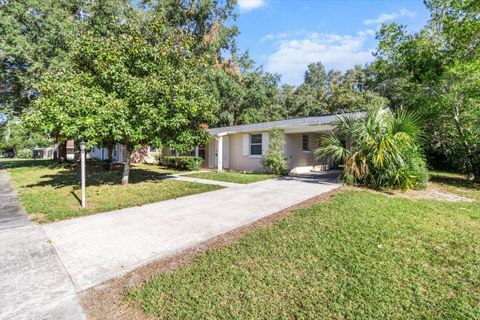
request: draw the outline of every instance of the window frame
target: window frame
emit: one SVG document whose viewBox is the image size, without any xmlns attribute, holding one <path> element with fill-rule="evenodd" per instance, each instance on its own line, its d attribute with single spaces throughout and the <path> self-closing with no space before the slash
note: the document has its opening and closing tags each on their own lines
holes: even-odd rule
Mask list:
<svg viewBox="0 0 480 320">
<path fill-rule="evenodd" d="M 249 134 L 249 155 L 252 156 L 262 156 L 263 154 L 263 137 L 261 133 L 255 133 L 253 134 Z M 252 153 L 252 146 L 260 146 L 260 153 Z M 252 142 L 253 139 L 251 138 L 254 136 L 259 136 L 259 138 L 260 142 Z"/>
<path fill-rule="evenodd" d="M 309 145 L 310 139 L 308 134 L 302 134 L 302 151 L 305 152 L 311 152 L 310 147 L 310 143 Z M 305 140 L 306 137 L 306 141 Z M 306 143 L 306 146 L 305 144 Z"/>
</svg>

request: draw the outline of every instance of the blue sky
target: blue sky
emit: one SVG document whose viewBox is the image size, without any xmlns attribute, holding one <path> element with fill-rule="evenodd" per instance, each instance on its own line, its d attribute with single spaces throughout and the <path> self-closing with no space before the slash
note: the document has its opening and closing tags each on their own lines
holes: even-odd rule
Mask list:
<svg viewBox="0 0 480 320">
<path fill-rule="evenodd" d="M 283 83 L 296 84 L 301 83 L 306 66 L 311 62 L 322 61 L 328 69 L 332 68 L 345 70 L 356 64 L 362 64 L 373 60 L 372 52 L 376 47 L 375 33 L 382 22 L 395 22 L 406 25 L 409 30 L 418 30 L 427 23 L 429 14 L 421 0 L 267 0 L 239 0 L 239 16 L 236 22 L 241 33 L 238 39 L 240 49 L 249 51 L 252 58 L 259 64 L 264 65 L 264 70 L 281 74 Z"/>
</svg>

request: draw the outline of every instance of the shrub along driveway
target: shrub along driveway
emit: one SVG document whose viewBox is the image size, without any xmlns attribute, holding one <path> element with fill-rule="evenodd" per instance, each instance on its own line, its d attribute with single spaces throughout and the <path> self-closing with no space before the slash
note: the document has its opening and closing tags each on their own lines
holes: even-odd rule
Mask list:
<svg viewBox="0 0 480 320">
<path fill-rule="evenodd" d="M 47 224 L 43 227 L 79 291 L 83 290 L 126 272 L 146 263 L 172 254 L 221 234 L 338 187 L 334 180 L 329 182 L 285 180 L 264 181 L 247 185 L 240 185 L 230 188 L 137 207 Z"/>
</svg>

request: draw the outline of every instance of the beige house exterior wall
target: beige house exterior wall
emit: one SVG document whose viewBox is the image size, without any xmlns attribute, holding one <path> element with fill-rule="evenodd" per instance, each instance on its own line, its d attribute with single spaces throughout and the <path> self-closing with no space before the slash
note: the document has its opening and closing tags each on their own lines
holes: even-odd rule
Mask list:
<svg viewBox="0 0 480 320">
<path fill-rule="evenodd" d="M 316 160 L 314 156 L 314 150 L 318 148 L 321 135 L 318 133 L 306 133 L 309 137 L 309 147 L 310 151 L 303 151 L 303 133 L 295 133 L 291 134 L 282 134 L 285 142 L 284 147 L 285 155 L 288 161 L 289 169 L 294 173 L 309 172 L 313 170 L 322 170 L 327 169 Z M 244 133 L 228 134 L 229 145 L 228 143 L 228 150 L 224 150 L 224 158 L 226 152 L 228 152 L 229 164 L 229 169 L 240 171 L 265 171 L 261 163 L 262 156 L 254 155 L 245 155 L 243 151 L 243 139 Z M 208 146 L 206 162 L 209 168 L 216 168 L 215 157 L 216 147 L 214 138 L 212 138 Z M 268 133 L 268 131 L 256 132 L 250 134 Z M 268 140 L 263 143 L 269 143 Z"/>
<path fill-rule="evenodd" d="M 263 156 L 253 156 L 243 155 L 243 134 L 231 134 L 230 137 L 230 167 L 235 170 L 242 171 L 263 171 L 263 168 L 260 162 Z"/>
<path fill-rule="evenodd" d="M 294 134 L 285 134 L 285 154 L 288 160 L 289 168 L 293 172 L 306 172 L 317 169 L 316 166 L 320 164 L 315 158 L 314 151 L 318 148 L 319 144 L 320 134 L 316 133 L 304 133 L 309 136 L 309 151 L 303 151 L 303 133 L 296 133 Z"/>
</svg>

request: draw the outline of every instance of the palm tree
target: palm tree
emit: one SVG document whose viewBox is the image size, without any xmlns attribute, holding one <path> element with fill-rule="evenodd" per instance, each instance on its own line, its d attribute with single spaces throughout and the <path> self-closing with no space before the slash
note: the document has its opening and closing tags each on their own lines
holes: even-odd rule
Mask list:
<svg viewBox="0 0 480 320">
<path fill-rule="evenodd" d="M 394 114 L 378 105 L 367 112 L 365 117 L 358 119 L 339 115 L 337 129 L 330 135 L 322 139 L 321 147 L 315 153 L 317 158 L 331 160 L 337 163 L 343 163 L 344 167 L 343 178 L 346 183 L 353 184 L 361 184 L 375 188 L 396 188 L 407 189 L 425 186 L 428 178 L 426 166 L 419 144 L 422 137 L 419 127 L 420 116 L 410 112 L 400 111 Z"/>
</svg>

